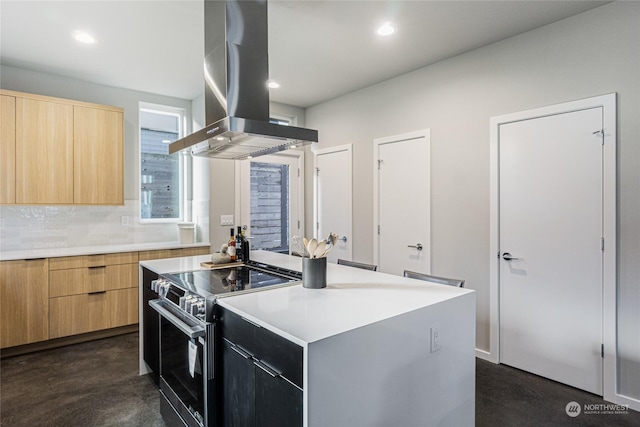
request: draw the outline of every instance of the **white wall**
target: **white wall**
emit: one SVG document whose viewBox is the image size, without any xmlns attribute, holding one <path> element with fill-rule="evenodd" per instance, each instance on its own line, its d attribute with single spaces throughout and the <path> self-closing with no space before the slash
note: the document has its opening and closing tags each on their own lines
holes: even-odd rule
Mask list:
<svg viewBox="0 0 640 427">
<path fill-rule="evenodd" d="M 307 109 L 306 126 L 319 130 L 320 140 L 319 148 L 352 143 L 354 151 L 353 208 L 354 259 L 371 263 L 373 256 L 372 216 L 373 139 L 426 128 L 431 128 L 432 272 L 437 275 L 465 278 L 467 287 L 477 290 L 477 348 L 489 350 L 489 117 L 614 92 L 618 92 L 618 186 L 619 198 L 618 269 L 619 303 L 618 312 L 619 392 L 640 400 L 640 267 L 640 106 L 640 2 L 615 2 L 539 29 L 467 53 Z M 312 200 L 307 198 L 306 211 L 308 217 L 312 212 Z M 307 168 L 307 181 L 312 182 L 312 168 Z M 307 220 L 307 235 L 311 223 Z"/>
</svg>

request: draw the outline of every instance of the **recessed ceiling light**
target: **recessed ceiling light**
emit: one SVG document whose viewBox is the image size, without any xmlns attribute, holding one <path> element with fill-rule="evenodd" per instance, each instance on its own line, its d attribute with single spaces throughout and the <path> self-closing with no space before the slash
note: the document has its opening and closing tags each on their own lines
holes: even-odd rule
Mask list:
<svg viewBox="0 0 640 427">
<path fill-rule="evenodd" d="M 388 36 L 393 34 L 397 31 L 395 27 L 389 22 L 384 22 L 376 31 L 376 33 L 381 36 Z"/>
<path fill-rule="evenodd" d="M 296 145 L 292 145 L 288 148 L 293 149 L 298 147 Z"/>
<path fill-rule="evenodd" d="M 254 158 L 250 155 L 249 155 L 245 158 L 250 159 Z"/>
<path fill-rule="evenodd" d="M 161 141 L 163 142 L 162 143 L 168 144 L 172 142 L 171 140 L 165 139 Z"/>
<path fill-rule="evenodd" d="M 92 36 L 86 32 L 79 30 L 75 30 L 73 34 L 74 39 L 82 43 L 89 44 L 91 44 L 96 43 L 96 39 Z"/>
<path fill-rule="evenodd" d="M 268 87 L 273 89 L 281 87 L 280 86 L 280 84 L 274 81 L 269 81 L 267 84 Z"/>
</svg>

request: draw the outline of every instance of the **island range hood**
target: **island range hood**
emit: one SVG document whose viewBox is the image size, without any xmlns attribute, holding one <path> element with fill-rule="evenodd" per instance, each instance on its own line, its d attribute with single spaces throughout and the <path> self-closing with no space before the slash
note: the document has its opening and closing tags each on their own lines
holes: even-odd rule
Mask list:
<svg viewBox="0 0 640 427">
<path fill-rule="evenodd" d="M 268 54 L 267 0 L 204 0 L 205 23 L 205 53 L 204 66 L 206 127 L 170 144 L 168 152 L 189 151 L 194 155 L 215 158 L 234 159 L 251 158 L 317 142 L 319 133 L 315 130 L 269 123 Z"/>
</svg>

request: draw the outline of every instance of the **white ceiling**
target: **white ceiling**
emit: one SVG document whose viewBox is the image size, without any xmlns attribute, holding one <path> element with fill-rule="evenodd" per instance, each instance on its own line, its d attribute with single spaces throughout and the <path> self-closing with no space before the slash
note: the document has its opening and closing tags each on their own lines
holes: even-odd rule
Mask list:
<svg viewBox="0 0 640 427">
<path fill-rule="evenodd" d="M 545 25 L 602 5 L 608 1 L 392 1 L 308 0 L 288 1 L 270 0 L 269 5 L 269 39 L 270 77 L 281 84 L 280 89 L 271 89 L 271 100 L 301 107 L 307 107 L 459 54 Z M 203 0 L 145 1 L 18 1 L 2 0 L 0 4 L 0 60 L 3 64 L 67 76 L 96 83 L 189 99 L 197 98 L 203 91 Z M 99 40 L 95 45 L 81 45 L 71 38 L 71 31 L 84 28 Z M 382 21 L 392 21 L 398 29 L 397 34 L 387 38 L 376 37 L 375 30 Z"/>
</svg>

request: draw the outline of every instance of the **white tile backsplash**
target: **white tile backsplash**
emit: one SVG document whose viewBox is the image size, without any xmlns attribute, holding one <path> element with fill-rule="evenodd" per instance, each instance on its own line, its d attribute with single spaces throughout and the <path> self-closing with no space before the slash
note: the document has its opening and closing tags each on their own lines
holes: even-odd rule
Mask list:
<svg viewBox="0 0 640 427">
<path fill-rule="evenodd" d="M 139 217 L 139 200 L 125 200 L 125 206 L 0 206 L 0 251 L 17 251 L 35 249 L 83 247 L 87 246 L 177 242 L 179 238 L 176 223 L 153 223 L 141 224 Z M 193 217 L 197 224 L 197 242 L 209 242 L 209 201 L 193 201 Z M 127 225 L 122 225 L 122 216 L 127 216 Z"/>
</svg>

